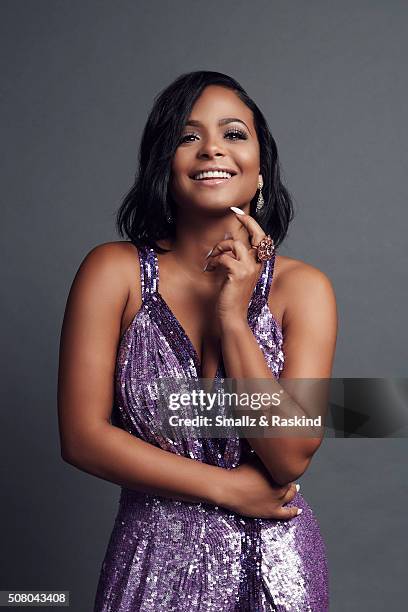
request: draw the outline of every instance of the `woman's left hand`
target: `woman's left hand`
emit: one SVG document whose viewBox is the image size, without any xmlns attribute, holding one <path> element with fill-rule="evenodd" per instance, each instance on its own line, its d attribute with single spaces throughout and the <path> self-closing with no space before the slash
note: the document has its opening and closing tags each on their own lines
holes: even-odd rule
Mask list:
<svg viewBox="0 0 408 612">
<path fill-rule="evenodd" d="M 220 323 L 242 321 L 246 323 L 249 303 L 262 267 L 262 262 L 258 262 L 256 249 L 248 248 L 241 240 L 232 238 L 218 242 L 207 259 L 208 264 L 206 270 L 210 272 L 218 268 L 223 268 L 226 273 L 225 279 L 221 287 L 216 305 L 216 313 Z M 251 245 L 258 245 L 261 239 L 265 237 L 265 233 L 255 219 L 249 215 L 235 213 L 244 228 L 248 233 Z"/>
</svg>

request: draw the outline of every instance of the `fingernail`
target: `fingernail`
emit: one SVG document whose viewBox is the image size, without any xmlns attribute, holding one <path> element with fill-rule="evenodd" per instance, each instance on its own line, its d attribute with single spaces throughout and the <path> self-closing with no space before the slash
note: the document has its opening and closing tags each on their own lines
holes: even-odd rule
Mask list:
<svg viewBox="0 0 408 612">
<path fill-rule="evenodd" d="M 297 514 L 298 515 L 300 515 L 303 511 L 303 509 L 299 508 L 298 507 Z"/>
<path fill-rule="evenodd" d="M 236 207 L 232 206 L 229 208 L 234 212 L 240 215 L 244 215 L 245 213 L 240 209 Z"/>
<path fill-rule="evenodd" d="M 300 484 L 296 484 L 296 489 L 298 492 L 300 488 Z"/>
<path fill-rule="evenodd" d="M 203 269 L 203 272 L 205 272 L 209 264 L 209 263 L 208 261 Z"/>
<path fill-rule="evenodd" d="M 214 246 L 207 254 L 205 257 L 205 260 L 208 256 L 209 258 L 209 255 L 213 252 L 214 248 Z"/>
</svg>

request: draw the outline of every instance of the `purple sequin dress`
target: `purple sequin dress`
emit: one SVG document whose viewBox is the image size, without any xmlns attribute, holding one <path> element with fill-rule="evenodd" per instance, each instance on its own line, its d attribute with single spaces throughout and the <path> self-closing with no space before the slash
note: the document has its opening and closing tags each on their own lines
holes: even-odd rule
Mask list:
<svg viewBox="0 0 408 612">
<path fill-rule="evenodd" d="M 328 575 L 325 548 L 315 516 L 299 492 L 289 504 L 304 509 L 300 515 L 286 521 L 245 517 L 207 503 L 189 503 L 139 492 L 122 487 L 117 515 L 102 565 L 93 612 L 324 612 L 328 610 Z M 159 271 L 157 254 L 151 247 L 139 248 L 142 294 L 142 306 L 125 332 L 119 345 L 115 377 L 115 401 L 111 422 L 132 434 L 166 450 L 226 468 L 237 467 L 251 449 L 246 439 L 201 439 L 177 448 L 150 424 L 149 411 L 155 408 L 148 384 L 162 377 L 201 377 L 201 364 L 190 339 L 158 291 Z M 248 322 L 274 376 L 278 378 L 284 363 L 282 331 L 269 309 L 267 302 L 275 261 L 275 257 L 264 263 L 248 308 Z M 215 380 L 226 375 L 221 357 Z"/>
</svg>

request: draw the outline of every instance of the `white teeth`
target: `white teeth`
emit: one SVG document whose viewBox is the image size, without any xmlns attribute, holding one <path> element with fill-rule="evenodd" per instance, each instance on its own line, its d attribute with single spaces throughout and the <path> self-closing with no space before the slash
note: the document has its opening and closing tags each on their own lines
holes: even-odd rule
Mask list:
<svg viewBox="0 0 408 612">
<path fill-rule="evenodd" d="M 222 171 L 205 171 L 207 172 L 202 172 L 195 175 L 194 178 L 195 180 L 199 180 L 207 178 L 231 178 L 232 174 L 228 172 Z"/>
</svg>

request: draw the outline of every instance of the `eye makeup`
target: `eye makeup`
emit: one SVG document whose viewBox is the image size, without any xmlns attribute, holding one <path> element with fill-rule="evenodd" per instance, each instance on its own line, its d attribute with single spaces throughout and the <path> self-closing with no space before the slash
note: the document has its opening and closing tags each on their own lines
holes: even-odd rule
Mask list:
<svg viewBox="0 0 408 612">
<path fill-rule="evenodd" d="M 235 138 L 229 138 L 229 140 L 247 140 L 248 136 L 244 130 L 241 130 L 237 128 L 233 128 L 227 130 L 224 135 L 226 137 L 230 135 L 234 135 L 237 137 Z M 188 141 L 185 139 L 200 136 L 196 133 L 191 132 L 191 133 L 184 134 L 180 140 L 180 144 Z"/>
</svg>

